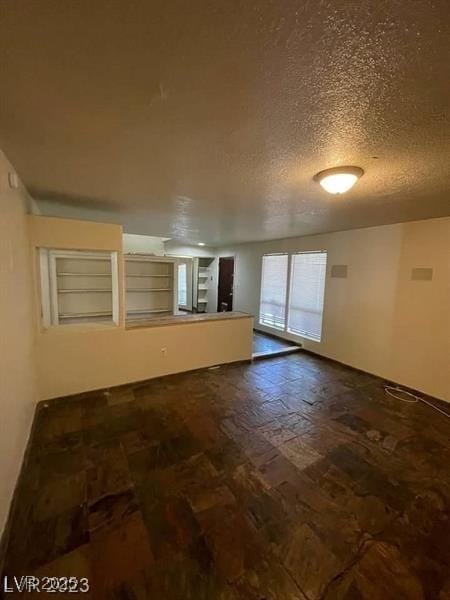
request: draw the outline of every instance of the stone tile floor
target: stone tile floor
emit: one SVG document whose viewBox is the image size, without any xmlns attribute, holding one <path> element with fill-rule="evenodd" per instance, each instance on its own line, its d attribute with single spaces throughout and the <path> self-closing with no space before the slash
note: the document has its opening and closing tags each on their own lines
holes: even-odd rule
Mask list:
<svg viewBox="0 0 450 600">
<path fill-rule="evenodd" d="M 84 598 L 191 600 L 420 599 L 450 599 L 450 421 L 422 404 L 406 404 L 385 395 L 382 380 L 300 352 L 284 358 L 194 372 L 54 401 L 38 409 L 30 451 L 19 490 L 4 574 L 19 575 L 89 577 L 90 591 Z"/>
<path fill-rule="evenodd" d="M 263 353 L 276 352 L 280 350 L 283 350 L 294 347 L 297 348 L 298 346 L 288 341 L 263 334 L 255 331 L 253 335 L 253 353 Z"/>
</svg>

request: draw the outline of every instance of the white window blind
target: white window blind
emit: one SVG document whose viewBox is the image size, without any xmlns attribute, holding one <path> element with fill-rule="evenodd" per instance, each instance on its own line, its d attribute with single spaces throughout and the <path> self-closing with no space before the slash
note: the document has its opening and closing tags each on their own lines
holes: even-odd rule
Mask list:
<svg viewBox="0 0 450 600">
<path fill-rule="evenodd" d="M 186 264 L 180 264 L 178 267 L 178 304 L 181 306 L 187 306 L 187 269 Z"/>
<path fill-rule="evenodd" d="M 291 269 L 291 278 L 289 304 L 288 332 L 317 341 L 321 340 L 322 320 L 327 256 L 326 252 L 313 252 L 311 253 L 300 253 L 292 256 Z"/>
<path fill-rule="evenodd" d="M 260 324 L 283 330 L 285 329 L 286 315 L 286 297 L 288 266 L 288 254 L 281 254 L 279 255 L 263 255 L 262 264 L 261 296 L 260 301 Z"/>
</svg>

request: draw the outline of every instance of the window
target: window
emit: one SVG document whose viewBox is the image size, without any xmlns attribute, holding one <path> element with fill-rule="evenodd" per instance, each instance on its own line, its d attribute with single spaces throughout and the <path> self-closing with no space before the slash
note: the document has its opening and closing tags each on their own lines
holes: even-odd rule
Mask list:
<svg viewBox="0 0 450 600">
<path fill-rule="evenodd" d="M 304 252 L 292 255 L 282 254 L 264 255 L 262 261 L 262 271 L 259 324 L 316 341 L 321 341 L 322 320 L 326 271 L 327 252 Z"/>
<path fill-rule="evenodd" d="M 186 264 L 180 264 L 178 267 L 178 306 L 187 306 L 187 268 Z"/>
<path fill-rule="evenodd" d="M 326 252 L 306 252 L 293 255 L 291 261 L 291 272 L 288 325 L 288 332 L 317 341 L 321 340 L 322 321 L 325 281 L 327 256 Z"/>
<path fill-rule="evenodd" d="M 288 266 L 288 254 L 279 254 L 277 255 L 264 255 L 262 261 L 262 272 L 259 322 L 264 325 L 278 329 L 284 330 L 286 322 L 286 297 Z"/>
</svg>

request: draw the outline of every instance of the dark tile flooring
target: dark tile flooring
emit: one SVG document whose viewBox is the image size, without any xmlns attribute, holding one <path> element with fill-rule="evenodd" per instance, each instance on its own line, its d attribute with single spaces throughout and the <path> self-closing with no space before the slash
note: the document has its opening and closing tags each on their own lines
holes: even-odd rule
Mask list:
<svg viewBox="0 0 450 600">
<path fill-rule="evenodd" d="M 276 352 L 287 349 L 292 348 L 298 348 L 297 345 L 285 340 L 266 335 L 262 333 L 255 331 L 253 335 L 253 353 L 265 353 Z"/>
<path fill-rule="evenodd" d="M 450 421 L 422 404 L 406 404 L 385 395 L 380 380 L 300 352 L 285 358 L 189 373 L 55 401 L 39 408 L 28 460 L 20 486 L 4 573 L 18 575 L 89 577 L 91 592 L 81 597 L 100 598 L 174 600 L 243 600 L 368 599 L 372 600 L 443 599 L 450 598 Z"/>
</svg>

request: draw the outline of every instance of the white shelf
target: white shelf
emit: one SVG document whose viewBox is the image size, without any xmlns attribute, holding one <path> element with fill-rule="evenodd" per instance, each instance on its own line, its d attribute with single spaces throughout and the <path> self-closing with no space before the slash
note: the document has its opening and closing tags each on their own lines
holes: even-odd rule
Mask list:
<svg viewBox="0 0 450 600">
<path fill-rule="evenodd" d="M 113 290 L 110 288 L 103 288 L 101 289 L 58 289 L 58 294 L 73 293 L 104 293 L 109 292 L 109 293 Z"/>
<path fill-rule="evenodd" d="M 60 323 L 93 323 L 103 321 L 110 321 L 117 325 L 119 320 L 118 275 L 117 252 L 112 252 L 39 248 L 39 261 L 42 303 L 42 323 L 44 327 L 56 326 Z"/>
<path fill-rule="evenodd" d="M 211 309 L 210 305 L 209 290 L 214 288 L 212 281 L 214 269 L 214 257 L 196 257 L 194 263 L 194 283 L 193 304 L 197 312 L 206 312 Z"/>
<path fill-rule="evenodd" d="M 160 278 L 170 278 L 171 275 L 168 273 L 166 274 L 126 274 L 126 277 L 147 278 L 151 278 L 155 277 Z"/>
<path fill-rule="evenodd" d="M 130 292 L 167 292 L 171 291 L 171 288 L 137 288 L 133 289 L 129 288 L 128 290 L 127 288 L 127 293 Z"/>
<path fill-rule="evenodd" d="M 106 256 L 98 254 L 96 251 L 91 253 L 92 252 L 81 250 L 77 250 L 73 251 L 57 251 L 60 255 L 64 254 L 64 259 L 71 261 L 76 261 L 80 260 L 80 256 L 76 256 L 77 252 L 79 255 L 84 254 L 81 258 L 83 261 L 87 260 L 91 260 L 97 262 L 110 262 L 110 259 Z M 72 257 L 67 255 L 72 254 Z"/>
<path fill-rule="evenodd" d="M 72 272 L 58 272 L 57 277 L 64 276 L 85 277 L 111 277 L 111 273 L 92 273 Z"/>
<path fill-rule="evenodd" d="M 146 255 L 134 256 L 125 256 L 126 312 L 127 316 L 136 315 L 165 314 L 173 314 L 174 308 L 174 288 L 176 284 L 174 280 L 174 262 L 163 257 Z"/>
<path fill-rule="evenodd" d="M 126 315 L 131 314 L 138 314 L 157 313 L 168 313 L 172 312 L 167 309 L 141 309 L 137 310 L 133 309 L 134 310 L 128 310 Z"/>
<path fill-rule="evenodd" d="M 59 315 L 59 319 L 64 319 L 89 317 L 110 316 L 112 317 L 112 311 L 98 311 L 94 312 L 74 313 L 63 313 Z"/>
<path fill-rule="evenodd" d="M 132 256 L 125 256 L 125 261 L 128 262 L 137 262 L 141 263 L 156 262 L 163 262 L 161 261 L 154 260 L 158 258 L 154 256 L 139 257 L 141 256 L 134 255 Z"/>
<path fill-rule="evenodd" d="M 171 259 L 167 259 L 165 256 L 161 256 L 150 254 L 151 255 L 140 256 L 136 254 L 131 255 L 129 254 L 124 255 L 125 262 L 137 262 L 146 263 L 153 262 L 166 265 L 169 264 L 169 266 L 173 262 Z"/>
</svg>

